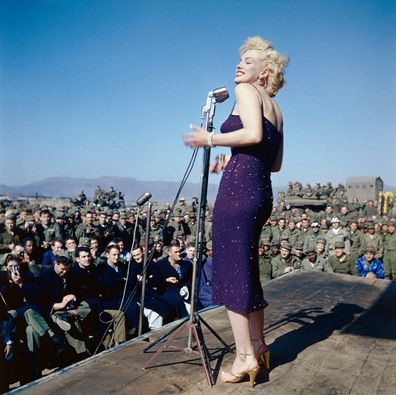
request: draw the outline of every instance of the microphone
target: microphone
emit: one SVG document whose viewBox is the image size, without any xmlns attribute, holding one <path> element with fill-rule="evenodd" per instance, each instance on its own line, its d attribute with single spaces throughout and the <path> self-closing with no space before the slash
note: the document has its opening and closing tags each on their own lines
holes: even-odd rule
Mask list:
<svg viewBox="0 0 396 395">
<path fill-rule="evenodd" d="M 211 93 L 212 95 L 215 99 L 216 103 L 221 103 L 228 99 L 229 98 L 229 94 L 227 88 L 225 87 L 215 88 Z"/>
<path fill-rule="evenodd" d="M 149 192 L 146 192 L 139 197 L 136 202 L 137 206 L 139 206 L 139 207 L 145 204 L 152 196 L 153 195 Z"/>
</svg>

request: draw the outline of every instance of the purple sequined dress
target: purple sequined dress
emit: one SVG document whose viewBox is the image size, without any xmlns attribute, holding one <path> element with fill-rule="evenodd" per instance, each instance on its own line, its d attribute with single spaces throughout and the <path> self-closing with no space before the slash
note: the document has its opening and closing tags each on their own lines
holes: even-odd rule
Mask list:
<svg viewBox="0 0 396 395">
<path fill-rule="evenodd" d="M 213 244 L 213 263 L 212 296 L 213 302 L 217 304 L 224 304 L 226 308 L 236 312 L 247 313 L 263 309 L 267 304 L 264 299 L 259 277 L 258 256 L 258 243 L 262 227 L 270 215 L 272 207 L 272 189 L 270 175 L 270 170 L 274 162 L 283 137 L 267 119 L 263 118 L 263 139 L 261 143 L 247 147 L 231 148 L 232 156 L 223 173 L 214 207 L 212 232 Z M 230 115 L 221 128 L 221 132 L 225 133 L 237 130 L 243 127 L 240 117 L 236 115 Z"/>
</svg>

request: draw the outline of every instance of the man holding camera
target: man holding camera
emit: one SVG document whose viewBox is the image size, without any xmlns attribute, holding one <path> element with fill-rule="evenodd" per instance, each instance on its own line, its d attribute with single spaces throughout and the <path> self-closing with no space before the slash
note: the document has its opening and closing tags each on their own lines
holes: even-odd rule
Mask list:
<svg viewBox="0 0 396 395">
<path fill-rule="evenodd" d="M 51 319 L 64 332 L 67 342 L 73 347 L 77 354 L 81 354 L 87 352 L 81 328 L 81 322 L 87 317 L 91 310 L 87 302 L 78 297 L 78 282 L 75 273 L 71 271 L 72 262 L 65 256 L 59 255 L 55 257 L 55 261 L 53 266 L 42 271 L 39 278 L 39 287 L 41 307 L 41 311 L 44 316 Z"/>
</svg>

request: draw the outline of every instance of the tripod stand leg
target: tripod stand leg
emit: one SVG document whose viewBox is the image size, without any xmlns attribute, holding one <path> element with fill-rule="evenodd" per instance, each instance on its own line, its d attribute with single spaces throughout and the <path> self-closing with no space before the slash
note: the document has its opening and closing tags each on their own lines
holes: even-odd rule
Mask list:
<svg viewBox="0 0 396 395">
<path fill-rule="evenodd" d="M 156 352 L 146 363 L 142 368 L 143 370 L 147 368 L 154 360 L 156 360 L 160 353 L 168 348 L 176 337 L 184 330 L 189 327 L 189 322 L 184 322 L 183 324 L 179 326 L 169 338 Z"/>
<path fill-rule="evenodd" d="M 191 325 L 194 336 L 199 352 L 201 359 L 202 365 L 204 369 L 207 380 L 209 386 L 213 386 L 215 384 L 213 375 L 210 363 L 210 356 L 204 340 L 202 330 L 198 320 Z"/>
<path fill-rule="evenodd" d="M 189 318 L 185 318 L 176 326 L 174 327 L 165 334 L 163 335 L 143 349 L 143 351 L 144 353 L 151 349 L 154 346 L 160 342 L 164 339 L 170 334 L 186 323 Z"/>
<path fill-rule="evenodd" d="M 197 316 L 198 314 L 200 320 L 213 335 L 224 345 L 228 352 L 234 353 L 233 352 L 233 351 L 229 345 L 225 343 L 223 339 L 219 336 L 201 316 L 197 313 Z"/>
</svg>

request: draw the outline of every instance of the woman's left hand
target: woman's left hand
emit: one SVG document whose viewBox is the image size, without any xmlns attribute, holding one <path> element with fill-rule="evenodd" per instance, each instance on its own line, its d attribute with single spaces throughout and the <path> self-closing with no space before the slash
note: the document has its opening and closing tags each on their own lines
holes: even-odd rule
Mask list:
<svg viewBox="0 0 396 395">
<path fill-rule="evenodd" d="M 208 146 L 208 131 L 200 127 L 194 125 L 190 125 L 191 133 L 184 134 L 183 137 L 185 144 L 193 148 L 205 147 Z"/>
</svg>

